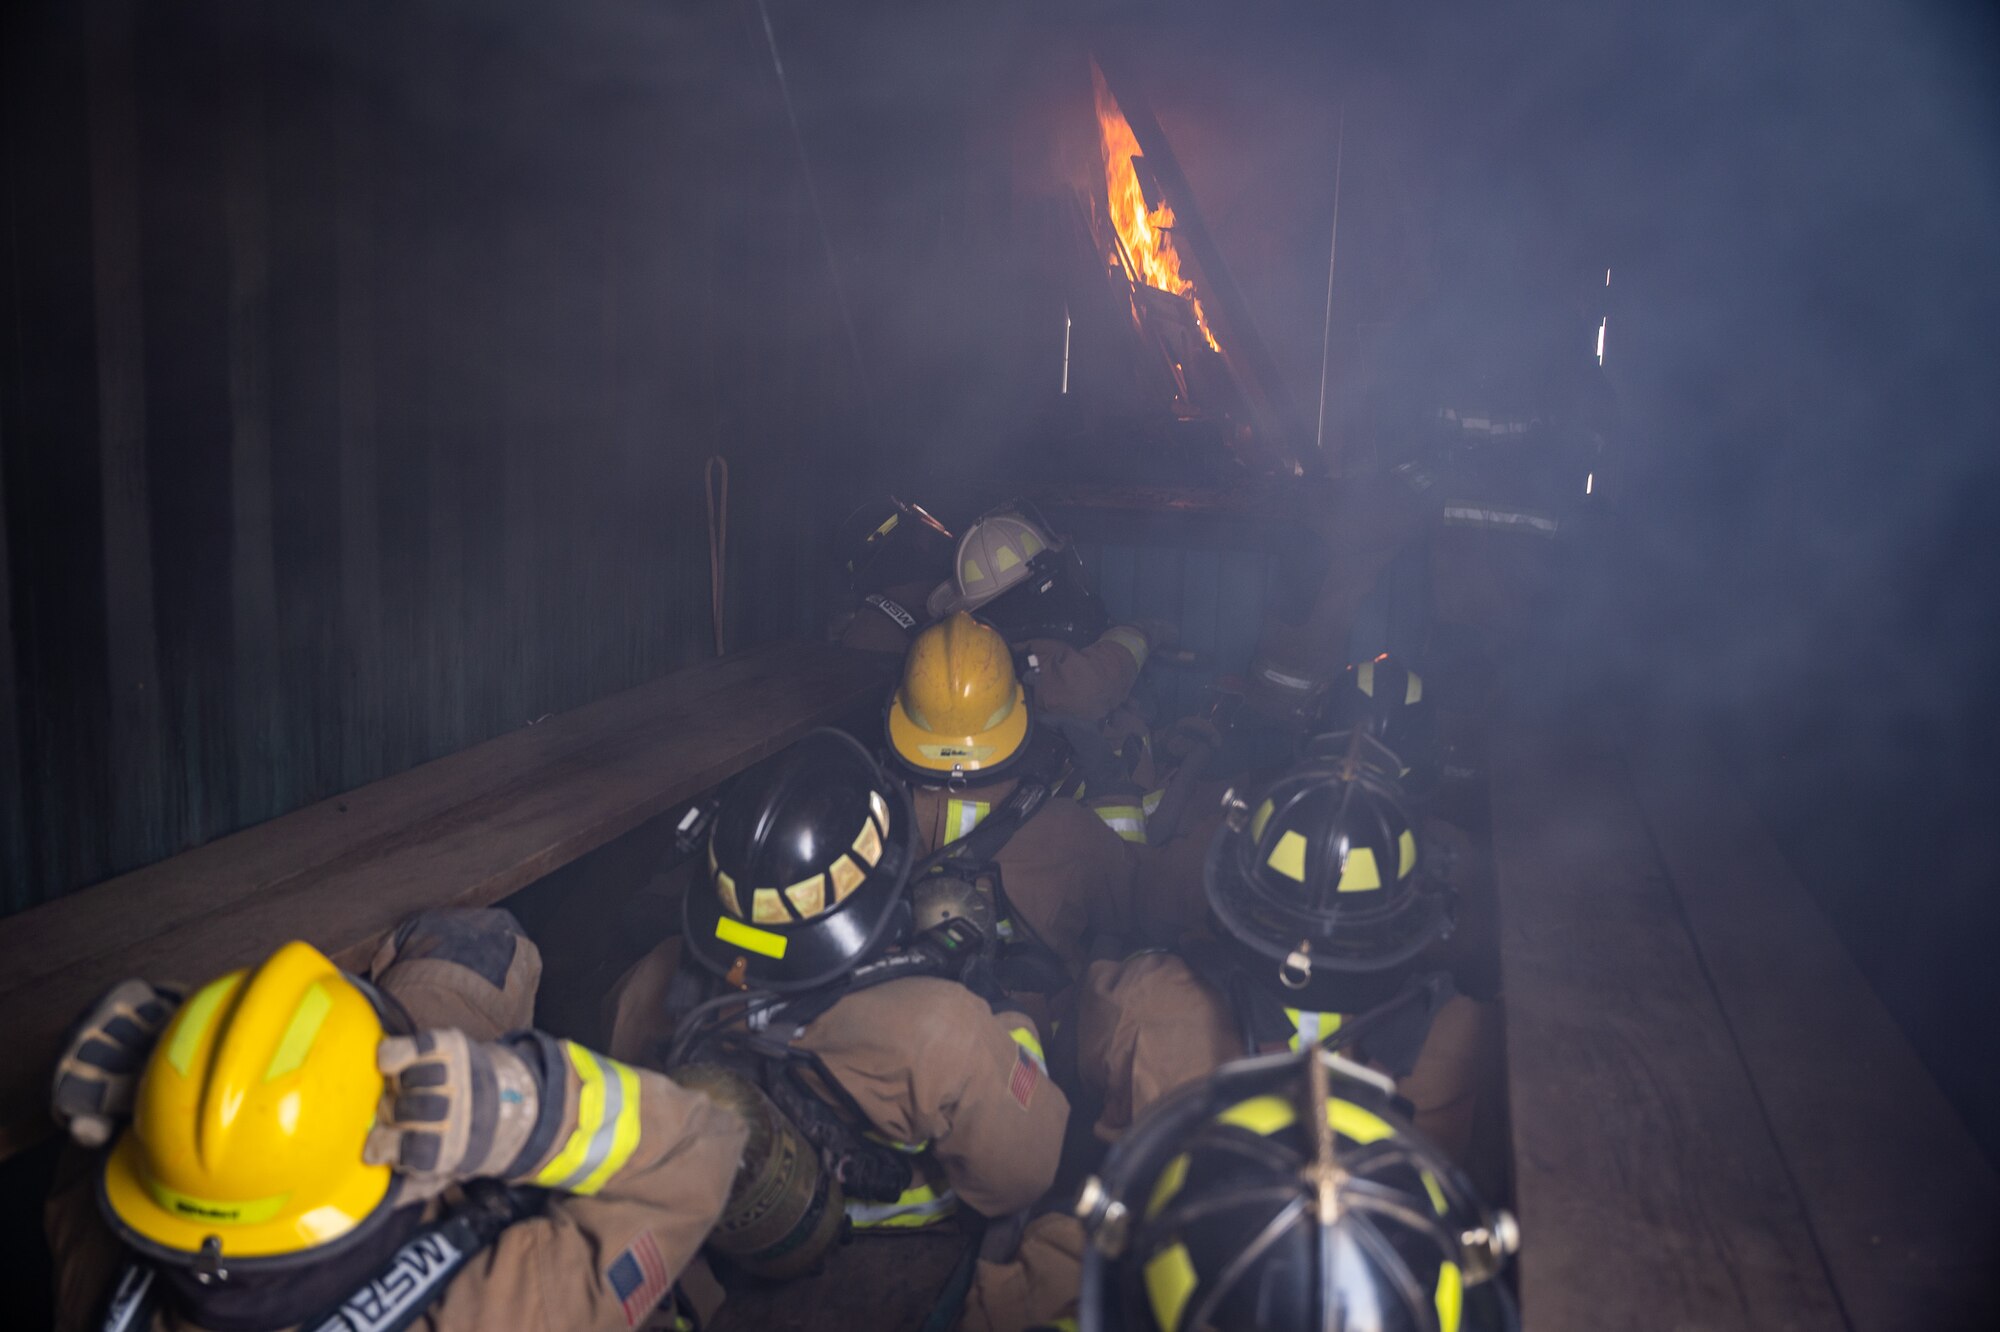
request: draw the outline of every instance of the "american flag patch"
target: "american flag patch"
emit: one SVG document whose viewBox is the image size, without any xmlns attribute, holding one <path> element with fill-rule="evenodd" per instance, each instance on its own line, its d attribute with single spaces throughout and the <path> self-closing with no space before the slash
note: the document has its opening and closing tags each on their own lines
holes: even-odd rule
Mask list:
<svg viewBox="0 0 2000 1332">
<path fill-rule="evenodd" d="M 636 1326 L 654 1310 L 670 1288 L 671 1282 L 661 1251 L 650 1232 L 644 1232 L 607 1268 L 606 1277 L 621 1302 L 628 1327 Z"/>
<path fill-rule="evenodd" d="M 1009 1093 L 1024 1110 L 1030 1107 L 1032 1099 L 1041 1077 L 1041 1069 L 1024 1048 L 1017 1047 L 1014 1067 L 1009 1081 Z"/>
</svg>

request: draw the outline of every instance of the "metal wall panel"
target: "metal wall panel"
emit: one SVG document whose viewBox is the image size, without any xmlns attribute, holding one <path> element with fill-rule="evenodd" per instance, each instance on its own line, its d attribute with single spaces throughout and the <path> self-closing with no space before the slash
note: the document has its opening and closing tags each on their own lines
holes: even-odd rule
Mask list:
<svg viewBox="0 0 2000 1332">
<path fill-rule="evenodd" d="M 445 3 L 295 10 L 237 0 L 71 6 L 44 0 L 0 17 L 0 448 L 0 711 L 0 909 L 20 908 L 683 666 L 712 653 L 702 464 L 714 452 L 731 461 L 727 638 L 733 648 L 803 631 L 825 607 L 821 552 L 837 516 L 823 500 L 860 413 L 793 153 L 758 36 L 734 7 L 646 10 Z"/>
</svg>

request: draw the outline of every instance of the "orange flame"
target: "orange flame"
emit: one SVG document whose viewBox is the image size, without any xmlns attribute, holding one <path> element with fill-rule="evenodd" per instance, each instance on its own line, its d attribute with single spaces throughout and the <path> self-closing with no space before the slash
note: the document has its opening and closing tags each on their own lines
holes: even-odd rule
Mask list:
<svg viewBox="0 0 2000 1332">
<path fill-rule="evenodd" d="M 1180 274 L 1180 260 L 1170 232 L 1175 220 L 1171 208 L 1163 201 L 1158 209 L 1149 209 L 1132 159 L 1143 156 L 1135 135 L 1108 88 L 1101 72 L 1093 63 L 1092 71 L 1101 150 L 1104 158 L 1109 215 L 1139 280 L 1158 290 L 1187 297 L 1192 305 L 1198 326 L 1211 349 L 1220 351 L 1192 283 Z"/>
</svg>

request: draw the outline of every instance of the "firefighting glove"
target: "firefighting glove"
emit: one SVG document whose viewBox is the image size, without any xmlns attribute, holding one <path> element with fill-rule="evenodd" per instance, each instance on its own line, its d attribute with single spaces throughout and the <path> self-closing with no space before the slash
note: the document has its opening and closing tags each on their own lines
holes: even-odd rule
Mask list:
<svg viewBox="0 0 2000 1332">
<path fill-rule="evenodd" d="M 415 1200 L 434 1196 L 453 1183 L 481 1177 L 505 1177 L 524 1149 L 541 1113 L 542 1089 L 538 1072 L 504 1042 L 473 1042 L 461 1030 L 442 1029 L 382 1040 L 376 1061 L 388 1084 L 376 1125 L 363 1148 L 366 1163 L 390 1165 L 405 1177 L 404 1198 Z"/>
<path fill-rule="evenodd" d="M 139 1078 L 149 1054 L 180 1003 L 181 994 L 135 979 L 122 982 L 105 994 L 75 1026 L 58 1061 L 52 1087 L 51 1104 L 52 1115 L 76 1143 L 91 1148 L 103 1146 L 132 1114 Z"/>
</svg>

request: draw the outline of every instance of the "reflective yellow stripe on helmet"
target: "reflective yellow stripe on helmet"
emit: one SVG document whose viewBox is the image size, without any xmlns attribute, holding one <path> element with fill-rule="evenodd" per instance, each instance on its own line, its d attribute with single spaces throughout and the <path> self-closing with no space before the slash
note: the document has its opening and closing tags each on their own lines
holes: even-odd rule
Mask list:
<svg viewBox="0 0 2000 1332">
<path fill-rule="evenodd" d="M 1241 1102 L 1218 1115 L 1216 1122 L 1242 1128 L 1267 1137 L 1292 1125 L 1297 1119 L 1296 1109 L 1290 1101 L 1277 1095 L 1263 1095 Z M 1391 1136 L 1394 1131 L 1381 1117 L 1356 1104 L 1335 1098 L 1326 1102 L 1329 1124 L 1339 1133 L 1359 1144 L 1366 1145 Z"/>
<path fill-rule="evenodd" d="M 1457 1332 L 1461 1325 L 1463 1298 L 1463 1279 L 1459 1267 L 1450 1261 L 1441 1264 L 1435 1288 L 1434 1300 L 1440 1332 Z"/>
<path fill-rule="evenodd" d="M 533 1179 L 538 1186 L 583 1195 L 594 1194 L 627 1163 L 640 1140 L 640 1089 L 637 1074 L 631 1068 L 605 1058 L 569 1041 L 561 1043 L 581 1082 L 576 1125 L 562 1148 Z"/>
<path fill-rule="evenodd" d="M 232 973 L 209 983 L 188 1001 L 175 1025 L 167 1053 L 169 1063 L 173 1069 L 184 1077 L 191 1076 L 191 1065 L 210 1024 L 222 1002 L 242 980 L 241 974 Z"/>
<path fill-rule="evenodd" d="M 1191 1258 L 1184 1244 L 1177 1241 L 1149 1259 L 1144 1266 L 1144 1282 L 1154 1316 L 1163 1332 L 1177 1332 L 1196 1283 L 1196 1277 Z"/>
</svg>

